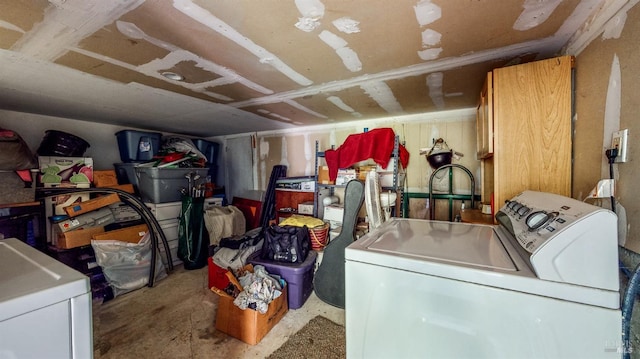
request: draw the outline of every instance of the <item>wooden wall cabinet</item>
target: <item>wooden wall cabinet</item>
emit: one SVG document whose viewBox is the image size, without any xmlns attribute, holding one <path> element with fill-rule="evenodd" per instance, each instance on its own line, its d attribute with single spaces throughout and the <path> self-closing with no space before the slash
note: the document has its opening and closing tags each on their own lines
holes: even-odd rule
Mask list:
<svg viewBox="0 0 640 359">
<path fill-rule="evenodd" d="M 572 71 L 574 59 L 571 55 L 523 64 L 496 69 L 488 75 L 486 99 L 486 110 L 478 111 L 479 115 L 490 114 L 491 118 L 479 118 L 478 123 L 492 122 L 493 140 L 493 154 L 486 153 L 482 158 L 481 167 L 482 178 L 481 193 L 483 203 L 489 203 L 493 194 L 494 201 L 494 214 L 502 207 L 505 202 L 524 190 L 530 190 L 554 193 L 571 197 L 572 151 L 572 96 L 573 90 Z M 480 104 L 484 101 L 481 94 Z"/>
<path fill-rule="evenodd" d="M 481 92 L 477 109 L 477 117 L 476 121 L 477 129 L 477 159 L 481 160 L 490 156 L 493 155 L 493 90 L 492 73 L 489 72 L 486 78 Z"/>
</svg>

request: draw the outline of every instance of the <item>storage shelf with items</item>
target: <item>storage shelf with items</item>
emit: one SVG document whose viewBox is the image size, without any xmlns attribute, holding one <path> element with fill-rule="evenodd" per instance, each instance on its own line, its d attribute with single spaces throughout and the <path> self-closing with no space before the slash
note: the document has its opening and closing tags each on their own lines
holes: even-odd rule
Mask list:
<svg viewBox="0 0 640 359">
<path fill-rule="evenodd" d="M 302 177 L 289 177 L 281 178 L 276 181 L 275 196 L 276 218 L 276 222 L 279 223 L 285 218 L 295 214 L 311 216 L 316 216 L 314 210 L 314 199 L 317 193 L 328 193 L 328 191 L 318 189 L 316 185 L 316 177 L 312 176 L 304 176 Z"/>
<path fill-rule="evenodd" d="M 314 200 L 314 217 L 322 217 L 324 205 L 323 199 L 334 197 L 336 189 L 344 189 L 350 180 L 356 179 L 364 182 L 368 171 L 375 171 L 379 173 L 380 189 L 382 194 L 391 192 L 396 194 L 394 210 L 392 215 L 397 216 L 401 216 L 402 206 L 402 194 L 404 190 L 405 176 L 404 169 L 400 162 L 400 148 L 399 137 L 394 135 L 393 140 L 393 147 L 387 167 L 383 168 L 379 165 L 371 165 L 365 166 L 359 170 L 353 169 L 346 170 L 339 169 L 335 182 L 330 181 L 328 165 L 326 163 L 326 151 L 319 151 L 319 141 L 315 142 L 315 172 L 316 186 Z M 322 189 L 329 190 L 323 193 Z"/>
</svg>

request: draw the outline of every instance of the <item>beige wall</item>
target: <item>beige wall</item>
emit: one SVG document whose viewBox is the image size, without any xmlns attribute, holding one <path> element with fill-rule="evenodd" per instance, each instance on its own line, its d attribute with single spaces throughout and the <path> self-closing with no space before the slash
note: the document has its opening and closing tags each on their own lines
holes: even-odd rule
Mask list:
<svg viewBox="0 0 640 359">
<path fill-rule="evenodd" d="M 574 151 L 574 175 L 573 196 L 579 199 L 584 199 L 600 179 L 609 177 L 608 168 L 603 150 L 610 145 L 611 132 L 620 129 L 629 129 L 628 163 L 614 165 L 614 173 L 617 183 L 617 200 L 625 208 L 628 227 L 626 247 L 636 252 L 640 252 L 640 224 L 638 220 L 640 212 L 640 203 L 635 183 L 640 183 L 640 170 L 637 165 L 640 154 L 638 136 L 640 132 L 640 102 L 637 97 L 640 92 L 640 48 L 637 43 L 640 36 L 640 6 L 636 5 L 627 14 L 626 21 L 621 17 L 624 26 L 619 38 L 604 39 L 600 36 L 591 42 L 587 48 L 576 56 L 576 113 Z M 620 88 L 619 95 L 607 96 L 610 80 Z M 619 62 L 620 76 L 616 77 L 613 64 L 616 56 Z M 619 110 L 619 118 L 614 114 Z"/>
</svg>

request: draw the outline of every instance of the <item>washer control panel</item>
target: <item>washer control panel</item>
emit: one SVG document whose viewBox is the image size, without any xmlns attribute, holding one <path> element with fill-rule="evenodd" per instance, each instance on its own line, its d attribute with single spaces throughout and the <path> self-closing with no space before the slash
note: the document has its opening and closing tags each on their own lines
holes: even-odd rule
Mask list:
<svg viewBox="0 0 640 359">
<path fill-rule="evenodd" d="M 549 193 L 530 191 L 525 191 L 505 203 L 497 216 L 500 223 L 505 226 L 523 248 L 529 253 L 533 253 L 545 243 L 588 214 L 593 212 L 599 208 L 574 199 Z"/>
<path fill-rule="evenodd" d="M 574 284 L 618 292 L 619 285 L 618 270 L 618 259 L 617 216 L 612 211 L 570 198 L 555 194 L 531 191 L 525 191 L 506 202 L 496 215 L 502 233 L 505 239 L 517 248 L 520 255 L 527 260 L 539 279 Z"/>
</svg>

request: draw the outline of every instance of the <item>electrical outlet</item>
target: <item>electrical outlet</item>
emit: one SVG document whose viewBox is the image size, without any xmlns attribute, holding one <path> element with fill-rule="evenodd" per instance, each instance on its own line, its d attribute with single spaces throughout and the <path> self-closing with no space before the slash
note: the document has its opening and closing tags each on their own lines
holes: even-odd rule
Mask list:
<svg viewBox="0 0 640 359">
<path fill-rule="evenodd" d="M 628 128 L 623 130 L 617 131 L 612 134 L 612 148 L 618 148 L 618 155 L 615 160 L 616 163 L 622 163 L 627 162 L 627 150 Z"/>
</svg>

